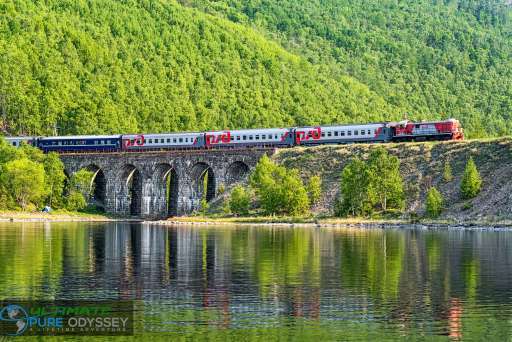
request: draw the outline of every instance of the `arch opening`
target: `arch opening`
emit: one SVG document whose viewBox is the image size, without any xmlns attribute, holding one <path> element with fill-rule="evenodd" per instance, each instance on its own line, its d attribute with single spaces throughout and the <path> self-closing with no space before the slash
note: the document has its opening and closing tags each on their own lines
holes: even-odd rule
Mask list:
<svg viewBox="0 0 512 342">
<path fill-rule="evenodd" d="M 127 199 L 129 207 L 129 214 L 136 217 L 141 216 L 142 212 L 142 190 L 143 180 L 141 172 L 133 165 L 128 165 L 125 169 L 123 176 L 124 184 L 126 191 Z"/>
<path fill-rule="evenodd" d="M 244 181 L 248 176 L 250 171 L 249 166 L 245 163 L 241 161 L 237 161 L 237 162 L 232 163 L 228 168 L 226 176 L 226 182 L 228 186 L 237 183 Z"/>
<path fill-rule="evenodd" d="M 178 206 L 179 184 L 179 180 L 178 175 L 176 171 L 171 165 L 167 164 L 160 164 L 157 169 L 156 176 L 158 177 L 157 181 L 157 185 L 162 197 L 165 201 L 164 213 L 168 217 L 173 217 L 178 215 Z M 158 207 L 161 209 L 163 208 L 160 206 Z"/>
<path fill-rule="evenodd" d="M 89 201 L 89 205 L 94 206 L 98 210 L 105 211 L 106 187 L 106 178 L 104 173 L 102 169 L 95 165 L 91 165 L 86 168 L 89 171 L 93 172 L 93 177 L 91 178 L 91 182 L 90 186 L 92 190 L 92 195 Z"/>
<path fill-rule="evenodd" d="M 194 189 L 193 189 L 197 196 L 196 197 L 201 200 L 204 198 L 208 203 L 215 198 L 216 194 L 216 184 L 215 175 L 213 170 L 208 164 L 204 163 L 198 163 L 192 168 L 192 172 L 191 174 L 194 185 Z"/>
</svg>

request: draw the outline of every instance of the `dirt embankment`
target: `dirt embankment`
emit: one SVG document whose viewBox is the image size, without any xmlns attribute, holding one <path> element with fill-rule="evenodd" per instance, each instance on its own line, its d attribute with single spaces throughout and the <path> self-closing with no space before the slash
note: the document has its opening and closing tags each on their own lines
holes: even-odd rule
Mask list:
<svg viewBox="0 0 512 342">
<path fill-rule="evenodd" d="M 335 201 L 339 195 L 341 171 L 348 161 L 355 156 L 365 159 L 373 148 L 383 147 L 400 159 L 400 166 L 405 185 L 407 214 L 415 213 L 421 216 L 425 211 L 425 200 L 427 189 L 433 185 L 444 195 L 446 208 L 440 219 L 453 219 L 457 221 L 499 221 L 512 219 L 512 138 L 456 142 L 438 142 L 362 145 L 335 145 L 304 148 L 303 147 L 279 150 L 272 158 L 280 164 L 299 169 L 305 179 L 318 173 L 323 179 L 323 196 L 313 211 L 317 213 L 332 214 Z M 473 200 L 462 200 L 460 192 L 460 184 L 466 162 L 471 155 L 473 157 L 483 179 L 482 192 Z M 453 180 L 449 182 L 443 181 L 443 168 L 446 160 L 450 162 L 453 172 Z"/>
</svg>

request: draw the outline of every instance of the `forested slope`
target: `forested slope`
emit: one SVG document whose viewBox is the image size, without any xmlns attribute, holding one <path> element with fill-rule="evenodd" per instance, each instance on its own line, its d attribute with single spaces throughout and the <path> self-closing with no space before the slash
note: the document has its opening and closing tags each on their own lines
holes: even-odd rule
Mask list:
<svg viewBox="0 0 512 342">
<path fill-rule="evenodd" d="M 9 134 L 45 134 L 155 132 L 186 130 L 199 130 L 355 121 L 370 121 L 397 117 L 397 110 L 358 81 L 343 75 L 331 75 L 331 71 L 320 65 L 313 65 L 304 58 L 291 54 L 250 28 L 185 7 L 173 1 L 55 0 L 42 1 L 8 0 L 0 3 L 0 131 Z"/>
<path fill-rule="evenodd" d="M 329 65 L 334 74 L 351 75 L 367 85 L 387 101 L 414 119 L 423 119 L 447 116 L 461 118 L 471 137 L 512 134 L 512 45 L 511 2 L 507 0 L 312 0 L 305 1 L 289 0 L 180 0 L 182 3 L 239 23 L 253 27 L 279 42 L 290 51 L 302 55 L 315 64 Z"/>
<path fill-rule="evenodd" d="M 179 0 L 76 0 L 7 0 L 0 3 L 0 134 L 58 134 L 194 130 L 394 120 L 407 116 L 413 120 L 456 117 L 461 119 L 469 137 L 512 134 L 512 30 L 510 6 L 502 0 L 359 0 Z"/>
</svg>

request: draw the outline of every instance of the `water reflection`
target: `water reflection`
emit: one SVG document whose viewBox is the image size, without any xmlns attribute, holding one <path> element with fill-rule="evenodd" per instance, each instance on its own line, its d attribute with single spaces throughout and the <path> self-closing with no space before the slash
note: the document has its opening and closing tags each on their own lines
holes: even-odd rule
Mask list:
<svg viewBox="0 0 512 342">
<path fill-rule="evenodd" d="M 139 316 L 144 330 L 163 332 L 181 331 L 184 326 L 201 326 L 228 329 L 292 326 L 305 323 L 318 325 L 316 329 L 346 330 L 348 323 L 357 331 L 362 327 L 390 332 L 399 336 L 446 336 L 457 339 L 467 336 L 509 336 L 512 301 L 512 232 L 400 230 L 300 229 L 278 228 L 210 228 L 164 227 L 135 224 L 0 224 L 0 294 L 3 298 L 88 299 L 135 299 L 144 304 Z"/>
</svg>

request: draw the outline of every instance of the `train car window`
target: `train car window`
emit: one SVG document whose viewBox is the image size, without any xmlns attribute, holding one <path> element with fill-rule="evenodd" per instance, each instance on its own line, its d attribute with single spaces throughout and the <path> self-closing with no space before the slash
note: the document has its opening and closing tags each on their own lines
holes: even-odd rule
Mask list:
<svg viewBox="0 0 512 342">
<path fill-rule="evenodd" d="M 148 142 L 150 144 L 152 144 L 152 139 L 149 139 Z"/>
<path fill-rule="evenodd" d="M 345 131 L 341 131 L 340 134 L 340 136 L 345 136 Z"/>
<path fill-rule="evenodd" d="M 167 138 L 167 143 L 170 143 L 171 141 L 171 139 L 169 138 Z"/>
<path fill-rule="evenodd" d="M 416 123 L 415 128 L 420 128 L 420 126 L 421 125 L 417 124 Z"/>
<path fill-rule="evenodd" d="M 266 139 L 266 135 L 264 133 L 261 137 L 262 140 L 265 140 Z"/>
<path fill-rule="evenodd" d="M 185 138 L 185 142 L 188 143 L 188 138 Z"/>
<path fill-rule="evenodd" d="M 332 132 L 327 132 L 327 136 L 330 137 L 332 136 Z"/>
<path fill-rule="evenodd" d="M 356 129 L 354 132 L 354 135 L 359 135 L 359 133 Z"/>
<path fill-rule="evenodd" d="M 365 130 L 361 130 L 361 135 L 365 135 Z"/>
<path fill-rule="evenodd" d="M 253 136 L 251 134 L 249 137 L 249 140 L 253 140 Z"/>
<path fill-rule="evenodd" d="M 183 142 L 183 138 L 179 138 L 179 143 L 182 143 Z"/>
<path fill-rule="evenodd" d="M 333 133 L 335 134 L 333 135 L 337 137 L 338 135 L 338 131 L 336 131 Z"/>
<path fill-rule="evenodd" d="M 244 134 L 243 139 L 244 140 L 246 140 L 246 136 Z"/>
<path fill-rule="evenodd" d="M 278 135 L 276 133 L 275 137 L 276 141 L 278 139 Z"/>
<path fill-rule="evenodd" d="M 176 143 L 177 142 L 176 138 L 173 138 L 173 143 Z"/>
<path fill-rule="evenodd" d="M 255 135 L 255 140 L 259 140 L 259 135 Z"/>
<path fill-rule="evenodd" d="M 12 142 L 13 147 L 14 146 L 17 146 L 17 143 L 16 142 Z"/>
<path fill-rule="evenodd" d="M 131 140 L 131 143 L 129 144 L 134 145 L 135 144 L 135 140 Z"/>
<path fill-rule="evenodd" d="M 230 141 L 234 141 L 235 137 L 234 136 L 230 136 Z"/>
<path fill-rule="evenodd" d="M 240 136 L 236 136 L 236 140 L 239 141 L 240 140 Z"/>
<path fill-rule="evenodd" d="M 321 135 L 321 137 L 325 137 L 325 132 L 322 132 Z"/>
<path fill-rule="evenodd" d="M 371 130 L 369 130 L 367 131 L 368 135 L 371 135 Z"/>
<path fill-rule="evenodd" d="M 350 136 L 352 135 L 352 131 L 347 131 L 347 135 Z"/>
</svg>

